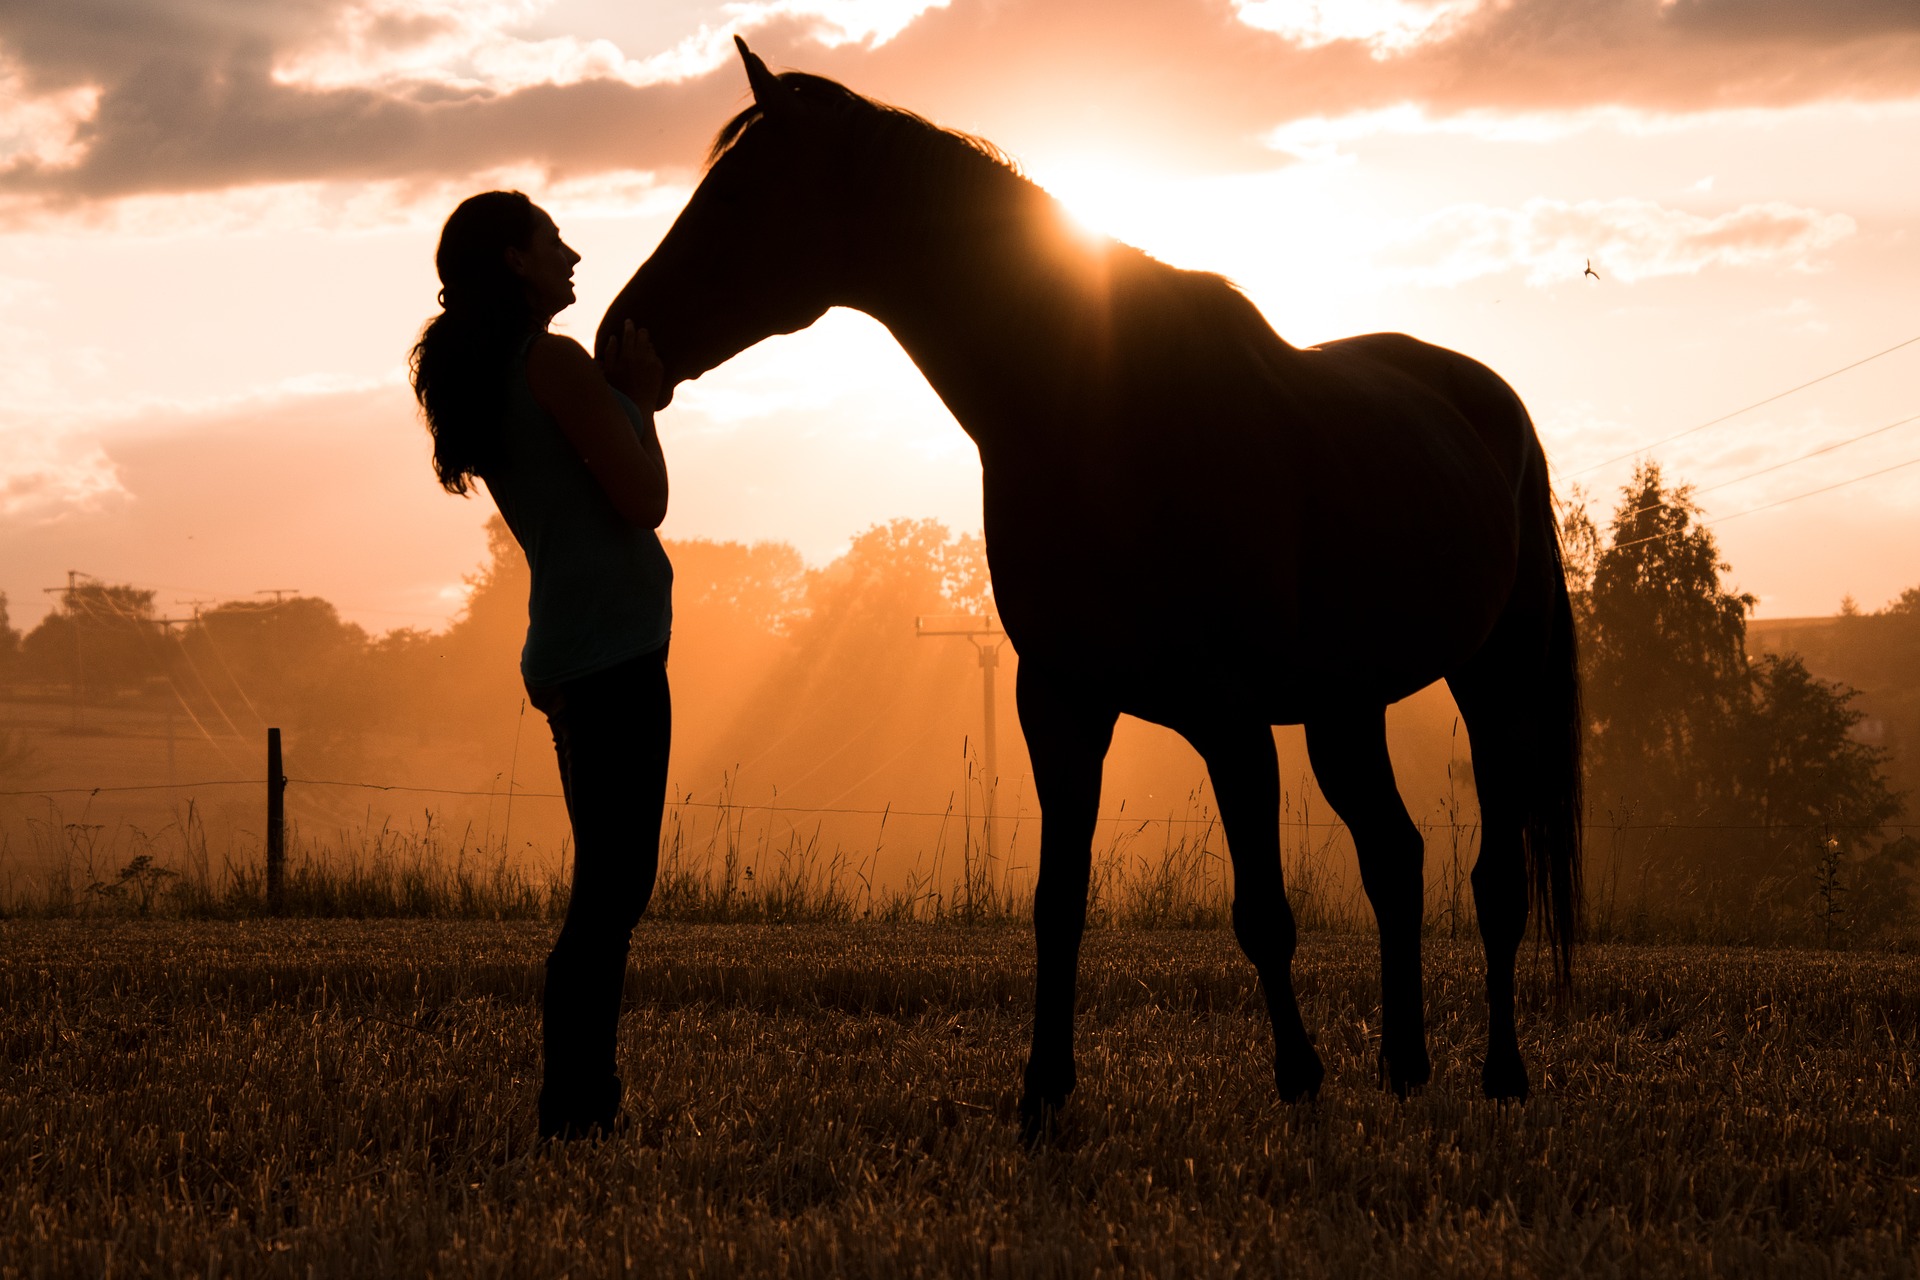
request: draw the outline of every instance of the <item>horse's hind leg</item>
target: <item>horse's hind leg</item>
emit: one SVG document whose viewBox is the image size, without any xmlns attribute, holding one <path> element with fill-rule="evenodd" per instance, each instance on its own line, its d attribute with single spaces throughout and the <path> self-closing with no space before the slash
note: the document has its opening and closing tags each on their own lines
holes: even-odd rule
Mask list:
<svg viewBox="0 0 1920 1280">
<path fill-rule="evenodd" d="M 1425 1037 L 1420 948 L 1424 900 L 1423 876 L 1424 842 L 1397 789 L 1386 742 L 1384 708 L 1373 708 L 1341 718 L 1310 720 L 1306 726 L 1310 760 L 1320 789 L 1353 834 L 1364 888 L 1375 912 L 1379 930 L 1382 978 L 1382 1063 L 1387 1082 L 1402 1096 L 1427 1082 L 1431 1072 Z"/>
<path fill-rule="evenodd" d="M 1290 970 L 1297 940 L 1295 920 L 1285 895 L 1277 829 L 1280 798 L 1277 761 L 1270 726 L 1256 723 L 1186 734 L 1206 762 L 1230 848 L 1235 879 L 1233 923 L 1241 947 L 1258 972 L 1271 1019 L 1275 1044 L 1275 1077 L 1279 1095 L 1289 1102 L 1316 1095 L 1325 1070 L 1303 1027 Z"/>
<path fill-rule="evenodd" d="M 1480 850 L 1471 875 L 1476 911 L 1487 964 L 1488 1042 L 1483 1072 L 1483 1092 L 1488 1098 L 1525 1100 L 1531 1088 L 1518 1043 L 1515 1016 L 1515 972 L 1517 952 L 1526 931 L 1529 907 L 1521 781 L 1526 777 L 1524 711 L 1513 704 L 1511 681 L 1501 679 L 1496 665 L 1485 665 L 1448 680 L 1468 729 L 1481 821 Z"/>
<path fill-rule="evenodd" d="M 1029 1142 L 1041 1136 L 1075 1084 L 1073 1021 L 1078 956 L 1085 924 L 1093 838 L 1105 756 L 1118 714 L 1075 696 L 1068 685 L 1048 678 L 1036 663 L 1022 663 L 1016 681 L 1017 704 L 1030 755 L 1042 817 L 1038 878 L 1034 901 L 1036 978 L 1033 1038 L 1020 1107 L 1023 1134 Z"/>
</svg>

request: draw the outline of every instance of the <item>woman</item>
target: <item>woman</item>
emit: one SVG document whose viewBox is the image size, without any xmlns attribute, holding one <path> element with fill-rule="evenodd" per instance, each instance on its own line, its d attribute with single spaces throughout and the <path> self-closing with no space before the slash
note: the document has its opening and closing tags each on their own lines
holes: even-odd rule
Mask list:
<svg viewBox="0 0 1920 1280">
<path fill-rule="evenodd" d="M 632 328 L 593 358 L 573 339 L 547 332 L 552 317 L 575 300 L 571 277 L 580 256 L 564 243 L 552 219 L 521 193 L 496 190 L 463 201 L 443 228 L 436 256 L 443 312 L 428 323 L 412 353 L 413 385 L 433 440 L 435 469 L 443 488 L 464 496 L 482 479 L 531 564 L 529 626 L 520 664 L 530 699 L 549 720 L 574 838 L 572 890 L 565 921 L 547 962 L 543 1007 L 544 1076 L 538 1105 L 541 1135 L 568 1138 L 607 1134 L 620 1116 L 621 1083 L 615 1069 L 616 1034 L 630 936 L 654 888 L 670 735 L 670 704 L 665 666 L 670 624 L 671 567 L 655 532 L 667 509 L 668 475 L 652 418 L 662 371 L 644 332 Z"/>
</svg>

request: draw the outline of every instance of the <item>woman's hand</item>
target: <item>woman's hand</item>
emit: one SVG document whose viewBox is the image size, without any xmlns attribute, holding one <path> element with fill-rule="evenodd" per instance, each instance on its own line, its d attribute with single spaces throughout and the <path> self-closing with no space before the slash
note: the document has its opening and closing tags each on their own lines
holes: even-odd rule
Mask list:
<svg viewBox="0 0 1920 1280">
<path fill-rule="evenodd" d="M 662 363 L 653 348 L 646 329 L 637 329 L 629 318 L 618 338 L 609 333 L 601 341 L 597 361 L 608 383 L 646 410 L 654 409 L 664 374 Z"/>
</svg>

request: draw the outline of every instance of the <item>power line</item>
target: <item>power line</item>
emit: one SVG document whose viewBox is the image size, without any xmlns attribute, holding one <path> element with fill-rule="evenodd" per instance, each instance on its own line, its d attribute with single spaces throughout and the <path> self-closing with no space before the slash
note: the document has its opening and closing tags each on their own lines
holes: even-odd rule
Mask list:
<svg viewBox="0 0 1920 1280">
<path fill-rule="evenodd" d="M 1709 527 L 1845 487 L 1852 484 L 1920 464 L 1920 456 L 1899 463 L 1798 494 L 1701 523 L 1699 527 Z M 1683 528 L 1615 544 L 1610 548 L 1616 550 L 1682 535 L 1690 530 Z"/>
<path fill-rule="evenodd" d="M 1873 437 L 1920 420 L 1920 414 L 1915 414 L 1888 424 L 1810 451 L 1797 457 L 1777 463 L 1729 480 L 1719 482 L 1696 491 L 1703 494 L 1725 488 Z"/>
<path fill-rule="evenodd" d="M 227 715 L 224 707 L 215 696 L 183 643 L 177 638 L 172 638 L 170 630 L 166 634 L 172 639 L 192 674 L 236 739 L 244 740 L 245 736 Z M 123 621 L 130 623 L 136 634 L 140 635 L 151 654 L 158 650 L 152 638 L 140 625 L 141 619 L 128 613 L 112 601 L 111 596 L 102 596 L 105 601 Z M 182 697 L 181 704 L 187 708 L 189 717 L 214 749 L 229 765 L 238 765 L 225 747 L 207 730 Z M 166 677 L 178 697 L 178 688 L 164 671 Z M 157 665 L 165 666 L 163 659 Z"/>
<path fill-rule="evenodd" d="M 1570 473 L 1568 478 L 1582 476 L 1724 422 L 1833 378 L 1916 343 L 1920 343 L 1920 334 L 1891 347 L 1792 387 L 1664 438 L 1636 448 Z"/>
<path fill-rule="evenodd" d="M 1764 504 L 1716 519 L 1712 523 L 1719 524 L 1806 498 L 1814 496 L 1908 467 L 1920 464 L 1920 456 L 1899 463 L 1773 502 Z"/>
<path fill-rule="evenodd" d="M 260 786 L 264 779 L 243 779 L 206 780 L 197 782 L 141 784 L 113 786 L 80 786 L 49 788 L 35 788 L 0 791 L 0 796 L 12 797 L 27 796 L 47 796 L 63 794 L 95 794 L 160 790 L 168 790 L 240 785 Z"/>
<path fill-rule="evenodd" d="M 193 658 L 183 639 L 173 637 L 169 626 L 162 630 L 166 638 L 170 639 L 209 701 L 238 740 L 245 738 Z M 138 635 L 163 669 L 166 662 L 158 657 L 153 637 L 142 624 L 146 622 L 171 622 L 175 620 L 145 618 L 128 612 L 113 600 L 110 594 L 103 592 L 100 599 Z M 202 624 L 199 631 L 232 687 L 264 729 L 266 721 L 231 671 L 216 643 L 211 629 Z M 163 676 L 188 716 L 209 744 L 230 765 L 239 767 L 231 754 L 205 727 L 181 694 L 171 675 L 163 670 Z M 305 797 L 304 803 L 312 804 L 324 818 L 334 821 L 344 821 L 340 811 L 317 797 Z M 200 623 L 201 617 L 196 609 L 194 621 Z"/>
<path fill-rule="evenodd" d="M 759 811 L 819 815 L 878 816 L 952 818 L 952 811 L 919 811 L 894 808 L 811 807 L 772 804 L 748 805 L 719 801 L 667 800 L 664 808 L 701 808 L 743 813 Z M 1633 830 L 1668 831 L 1709 830 L 1751 831 L 1824 830 L 1823 823 L 1628 823 L 1594 822 L 1582 824 L 1584 829 L 1598 831 Z M 262 786 L 263 777 L 170 784 L 164 783 L 118 786 L 46 788 L 0 791 L 0 797 L 93 794 L 222 786 Z M 488 791 L 289 777 L 289 783 L 415 793 L 483 797 L 499 794 Z M 1121 814 L 1098 817 L 1097 822 L 1133 824 L 1142 829 L 1154 825 L 1220 825 L 1218 817 L 1135 817 Z M 1338 821 L 1285 821 L 1279 825 L 1294 828 L 1344 830 L 1348 824 Z M 1920 830 L 1920 823 L 1882 823 L 1882 830 Z M 521 797 L 563 799 L 562 793 L 518 792 Z"/>
<path fill-rule="evenodd" d="M 1707 487 L 1693 490 L 1694 495 L 1710 493 L 1772 472 L 1920 420 L 1920 414 L 1915 414 L 1897 421 L 1827 445 L 1796 457 Z M 1670 505 L 1665 503 L 1655 503 L 1615 517 L 1616 521 L 1631 518 Z"/>
</svg>

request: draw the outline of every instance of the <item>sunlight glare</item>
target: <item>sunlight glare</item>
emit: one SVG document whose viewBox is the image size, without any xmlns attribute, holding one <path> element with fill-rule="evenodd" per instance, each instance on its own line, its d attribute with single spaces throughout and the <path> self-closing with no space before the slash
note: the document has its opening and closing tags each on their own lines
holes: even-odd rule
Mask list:
<svg viewBox="0 0 1920 1280">
<path fill-rule="evenodd" d="M 1121 224 L 1126 220 L 1123 212 L 1135 183 L 1132 177 L 1111 166 L 1085 163 L 1047 166 L 1045 172 L 1032 175 L 1064 208 L 1078 228 L 1092 235 L 1123 239 Z"/>
<path fill-rule="evenodd" d="M 1105 156 L 1023 157 L 1027 173 L 1058 200 L 1076 222 L 1180 268 L 1218 272 L 1242 285 L 1262 306 L 1278 308 L 1292 326 L 1323 335 L 1354 319 L 1347 311 L 1383 282 L 1371 261 L 1377 246 L 1390 238 L 1381 210 L 1393 204 L 1368 186 L 1367 175 L 1350 170 L 1292 166 L 1261 173 L 1230 175 L 1170 174 Z"/>
</svg>

